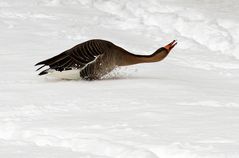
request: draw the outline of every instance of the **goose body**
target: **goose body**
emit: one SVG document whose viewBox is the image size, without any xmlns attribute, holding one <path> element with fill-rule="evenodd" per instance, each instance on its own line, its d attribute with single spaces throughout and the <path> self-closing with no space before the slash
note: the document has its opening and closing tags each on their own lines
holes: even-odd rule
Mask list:
<svg viewBox="0 0 239 158">
<path fill-rule="evenodd" d="M 81 78 L 87 80 L 94 80 L 99 79 L 110 72 L 117 67 L 122 66 L 126 66 L 140 63 L 155 62 L 159 61 L 163 59 L 167 56 L 169 52 L 177 43 L 174 41 L 164 47 L 160 48 L 154 53 L 151 55 L 136 55 L 131 53 L 116 45 L 111 42 L 105 40 L 95 39 L 94 40 L 90 40 L 83 43 L 77 45 L 72 48 L 65 51 L 53 57 L 40 62 L 35 65 L 43 65 L 36 70 L 39 70 L 45 66 L 49 66 L 49 68 L 39 73 L 39 75 L 49 75 L 64 79 L 76 79 Z"/>
</svg>

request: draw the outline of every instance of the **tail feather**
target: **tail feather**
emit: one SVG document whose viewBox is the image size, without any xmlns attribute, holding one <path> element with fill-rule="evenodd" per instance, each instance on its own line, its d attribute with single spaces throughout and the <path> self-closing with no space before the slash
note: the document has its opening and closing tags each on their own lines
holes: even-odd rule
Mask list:
<svg viewBox="0 0 239 158">
<path fill-rule="evenodd" d="M 53 57 L 40 62 L 34 65 L 36 66 L 41 65 L 43 65 L 36 70 L 37 71 L 41 69 L 46 66 L 48 66 L 52 69 L 54 69 L 58 67 L 62 64 L 69 60 L 67 57 L 68 57 L 66 53 L 64 52 L 60 54 Z M 39 75 L 43 75 L 47 74 L 49 69 L 47 69 L 45 70 L 40 73 L 39 74 Z"/>
<path fill-rule="evenodd" d="M 48 73 L 50 69 L 47 69 L 43 71 L 38 74 L 38 75 L 42 76 L 41 75 L 49 74 Z"/>
</svg>

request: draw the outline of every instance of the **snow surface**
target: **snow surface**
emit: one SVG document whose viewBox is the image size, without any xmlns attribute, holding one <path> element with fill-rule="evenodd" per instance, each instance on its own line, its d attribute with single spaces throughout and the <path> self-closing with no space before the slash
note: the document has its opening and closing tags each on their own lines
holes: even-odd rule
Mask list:
<svg viewBox="0 0 239 158">
<path fill-rule="evenodd" d="M 0 103 L 0 158 L 103 158 L 226 158 L 239 158 L 239 152 L 239 9 L 239 0 L 233 0 L 130 0 L 0 0 L 0 7 Z M 174 39 L 178 39 L 178 44 L 164 62 L 131 66 L 119 69 L 103 80 L 90 82 L 81 80 L 75 81 L 60 80 L 38 76 L 33 65 L 42 60 L 57 54 L 79 43 L 92 38 L 99 38 L 108 40 L 134 53 L 143 54 L 150 54 L 160 47 L 170 42 Z"/>
</svg>

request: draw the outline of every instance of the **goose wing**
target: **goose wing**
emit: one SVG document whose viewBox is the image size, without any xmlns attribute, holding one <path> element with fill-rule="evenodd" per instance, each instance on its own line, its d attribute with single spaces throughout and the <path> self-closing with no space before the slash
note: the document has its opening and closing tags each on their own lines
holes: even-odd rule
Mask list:
<svg viewBox="0 0 239 158">
<path fill-rule="evenodd" d="M 35 65 L 35 66 L 39 65 L 43 65 L 41 67 L 36 70 L 39 70 L 45 66 L 49 66 L 50 68 L 41 72 L 39 75 L 42 75 L 47 74 L 49 69 L 53 69 L 57 71 L 61 71 L 73 69 L 81 69 L 88 65 L 90 63 L 96 60 L 97 57 L 107 52 L 113 44 L 110 42 L 102 40 L 91 40 L 77 45 L 70 49 L 65 51 L 60 54 L 46 60 L 40 62 Z"/>
</svg>

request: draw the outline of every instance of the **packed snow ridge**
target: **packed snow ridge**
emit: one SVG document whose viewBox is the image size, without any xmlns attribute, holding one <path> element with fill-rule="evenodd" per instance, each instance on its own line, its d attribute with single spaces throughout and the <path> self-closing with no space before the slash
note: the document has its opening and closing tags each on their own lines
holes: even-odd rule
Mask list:
<svg viewBox="0 0 239 158">
<path fill-rule="evenodd" d="M 160 30 L 165 33 L 172 35 L 186 45 L 188 40 L 198 43 L 212 51 L 218 51 L 225 54 L 234 56 L 239 58 L 239 23 L 234 21 L 223 19 L 217 18 L 213 19 L 209 16 L 201 13 L 197 11 L 183 7 L 177 6 L 171 7 L 162 3 L 157 0 L 147 1 L 139 0 L 141 1 L 135 0 L 130 1 L 124 0 L 119 2 L 116 0 L 109 1 L 105 0 L 98 0 L 91 3 L 89 1 L 88 6 L 92 5 L 96 8 L 102 11 L 108 12 L 118 17 L 122 20 L 120 27 L 130 28 L 134 29 L 135 27 L 145 25 L 144 27 L 147 28 L 152 29 L 152 28 Z M 132 26 L 131 23 L 135 23 Z"/>
</svg>

